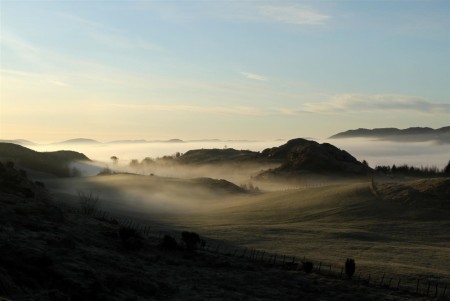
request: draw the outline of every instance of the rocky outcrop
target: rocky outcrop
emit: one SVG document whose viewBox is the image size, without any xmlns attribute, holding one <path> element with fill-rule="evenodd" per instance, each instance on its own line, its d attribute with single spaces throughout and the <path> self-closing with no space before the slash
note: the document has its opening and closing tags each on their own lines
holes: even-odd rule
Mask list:
<svg viewBox="0 0 450 301">
<path fill-rule="evenodd" d="M 262 155 L 272 159 L 282 161 L 281 166 L 272 170 L 264 172 L 260 175 L 283 175 L 288 176 L 309 173 L 316 173 L 323 174 L 332 173 L 339 174 L 362 175 L 366 174 L 371 171 L 370 167 L 360 162 L 347 152 L 327 143 L 320 144 L 314 141 L 298 138 L 289 141 L 282 146 L 264 150 Z"/>
</svg>

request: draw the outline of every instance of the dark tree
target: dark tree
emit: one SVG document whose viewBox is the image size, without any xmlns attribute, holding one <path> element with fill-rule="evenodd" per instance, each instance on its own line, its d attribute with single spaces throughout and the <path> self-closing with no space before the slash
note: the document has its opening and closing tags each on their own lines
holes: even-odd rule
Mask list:
<svg viewBox="0 0 450 301">
<path fill-rule="evenodd" d="M 178 249 L 178 244 L 176 240 L 172 236 L 168 235 L 164 235 L 164 236 L 160 244 L 160 247 L 167 250 L 174 250 Z"/>
<path fill-rule="evenodd" d="M 443 172 L 445 175 L 450 175 L 450 160 L 444 169 Z"/>
<path fill-rule="evenodd" d="M 182 240 L 184 243 L 186 247 L 186 249 L 191 250 L 191 251 L 196 249 L 198 245 L 201 241 L 200 237 L 197 233 L 193 232 L 182 231 Z"/>
<path fill-rule="evenodd" d="M 347 258 L 345 265 L 345 272 L 350 280 L 355 272 L 355 268 L 356 268 L 354 259 Z"/>
<path fill-rule="evenodd" d="M 308 274 L 312 272 L 313 270 L 314 265 L 313 262 L 307 261 L 302 263 L 303 265 L 303 271 Z"/>
</svg>

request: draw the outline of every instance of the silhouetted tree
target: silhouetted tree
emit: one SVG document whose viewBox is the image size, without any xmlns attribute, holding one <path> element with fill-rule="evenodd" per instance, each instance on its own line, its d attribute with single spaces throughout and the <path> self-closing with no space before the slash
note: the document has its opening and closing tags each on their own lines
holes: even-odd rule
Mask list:
<svg viewBox="0 0 450 301">
<path fill-rule="evenodd" d="M 115 166 L 118 162 L 119 158 L 116 156 L 111 156 L 110 158 L 112 161 L 114 165 L 115 163 Z"/>
<path fill-rule="evenodd" d="M 196 233 L 195 232 L 191 232 L 183 231 L 182 234 L 182 239 L 186 247 L 186 249 L 191 250 L 191 251 L 196 249 L 198 244 L 201 242 L 200 236 Z"/>
<path fill-rule="evenodd" d="M 137 159 L 132 159 L 129 164 L 130 167 L 133 168 L 137 168 L 139 167 L 139 163 Z"/>
<path fill-rule="evenodd" d="M 304 272 L 308 274 L 312 272 L 313 270 L 314 265 L 313 262 L 308 261 L 301 263 L 303 264 L 303 268 Z"/>
<path fill-rule="evenodd" d="M 345 272 L 350 280 L 355 272 L 355 268 L 356 268 L 354 259 L 347 258 L 345 265 Z"/>
<path fill-rule="evenodd" d="M 445 175 L 450 175 L 450 160 L 444 169 L 443 172 Z"/>
</svg>

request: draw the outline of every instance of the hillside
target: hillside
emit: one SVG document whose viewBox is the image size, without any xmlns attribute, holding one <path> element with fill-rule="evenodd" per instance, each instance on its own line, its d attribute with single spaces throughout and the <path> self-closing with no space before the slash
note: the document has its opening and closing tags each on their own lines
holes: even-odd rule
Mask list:
<svg viewBox="0 0 450 301">
<path fill-rule="evenodd" d="M 311 173 L 341 175 L 364 175 L 371 171 L 371 169 L 357 160 L 347 152 L 327 143 L 320 144 L 314 141 L 297 138 L 289 141 L 285 144 L 279 147 L 270 148 L 263 151 L 261 156 L 274 160 L 278 160 L 283 162 L 280 167 L 261 173 L 258 178 L 289 177 Z"/>
<path fill-rule="evenodd" d="M 434 140 L 443 143 L 450 143 L 450 126 L 442 127 L 443 128 L 434 129 L 426 127 L 411 127 L 406 129 L 390 128 L 384 128 L 366 129 L 362 128 L 354 130 L 350 130 L 333 135 L 328 139 L 351 138 L 373 138 L 392 141 L 404 141 L 417 142 Z"/>
<path fill-rule="evenodd" d="M 161 240 L 156 233 L 139 231 L 114 219 L 84 215 L 69 209 L 62 209 L 49 196 L 43 187 L 32 182 L 13 168 L 0 165 L 0 181 L 14 177 L 18 187 L 24 185 L 31 189 L 33 196 L 24 196 L 21 191 L 10 190 L 6 191 L 0 185 L 0 246 L 0 299 L 53 301 L 58 300 L 297 300 L 301 299 L 308 300 L 422 300 L 419 296 L 403 292 L 362 285 L 356 282 L 313 274 L 307 274 L 299 270 L 285 270 L 280 267 L 243 257 L 221 254 L 205 249 L 190 251 L 183 246 L 161 247 Z M 180 243 L 180 237 L 176 235 L 176 241 Z"/>
<path fill-rule="evenodd" d="M 37 171 L 52 174 L 58 176 L 70 176 L 72 172 L 69 164 L 74 161 L 90 161 L 84 154 L 72 151 L 41 152 L 37 152 L 22 146 L 10 143 L 0 143 L 0 161 L 3 162 L 11 161 L 23 168 L 31 169 Z"/>
<path fill-rule="evenodd" d="M 398 182 L 387 182 L 376 184 L 376 191 L 384 200 L 402 203 L 418 207 L 439 208 L 446 210 L 450 209 L 450 178 L 434 178 L 430 179 L 425 179 L 413 180 Z"/>
<path fill-rule="evenodd" d="M 371 169 L 357 160 L 347 152 L 327 143 L 320 144 L 314 141 L 298 138 L 287 141 L 287 143 L 277 147 L 267 148 L 261 152 L 257 152 L 246 150 L 236 150 L 231 148 L 223 149 L 203 149 L 191 150 L 180 156 L 175 158 L 175 162 L 186 164 L 239 164 L 248 163 L 265 164 L 269 163 L 277 167 L 259 173 L 257 178 L 261 179 L 268 178 L 277 178 L 290 177 L 308 173 L 342 175 L 364 175 L 371 171 Z"/>
</svg>

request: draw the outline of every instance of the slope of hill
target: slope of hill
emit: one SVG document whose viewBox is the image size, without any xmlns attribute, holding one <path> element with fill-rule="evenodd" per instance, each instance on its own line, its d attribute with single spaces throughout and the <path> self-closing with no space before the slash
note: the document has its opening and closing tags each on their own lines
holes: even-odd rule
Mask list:
<svg viewBox="0 0 450 301">
<path fill-rule="evenodd" d="M 384 273 L 390 277 L 413 278 L 440 277 L 441 281 L 450 284 L 450 238 L 449 207 L 441 207 L 439 203 L 429 207 L 419 207 L 380 199 L 372 194 L 367 183 L 351 184 L 327 185 L 316 188 L 307 188 L 261 194 L 256 196 L 241 198 L 218 204 L 215 208 L 202 215 L 188 217 L 182 222 L 186 226 L 191 225 L 204 234 L 223 238 L 247 248 L 255 248 L 292 256 L 311 258 L 336 265 L 351 256 L 358 262 L 359 270 L 366 278 L 370 273 L 373 279 L 380 279 Z M 413 279 L 409 284 L 414 288 L 415 284 Z"/>
<path fill-rule="evenodd" d="M 405 129 L 389 128 L 384 128 L 366 129 L 362 128 L 354 130 L 350 130 L 336 134 L 330 137 L 330 139 L 347 138 L 375 138 L 384 140 L 401 141 L 408 141 L 415 142 L 435 140 L 442 143 L 450 143 L 450 126 L 442 127 L 443 128 L 434 129 L 426 127 L 413 127 Z"/>
<path fill-rule="evenodd" d="M 97 218 L 60 208 L 46 195 L 43 187 L 32 183 L 23 175 L 8 166 L 0 170 L 0 182 L 14 174 L 20 187 L 23 181 L 34 193 L 33 197 L 27 197 L 14 190 L 5 191 L 0 187 L 0 277 L 0 299 L 15 300 L 40 300 L 45 301 L 68 300 L 297 300 L 399 300 L 422 300 L 419 296 L 403 292 L 361 285 L 356 282 L 324 277 L 316 274 L 307 275 L 298 270 L 288 271 L 245 258 L 222 255 L 201 249 L 193 252 L 181 246 L 168 249 L 160 246 L 161 240 L 156 236 L 148 235 L 121 224 L 113 219 Z"/>
<path fill-rule="evenodd" d="M 415 206 L 418 207 L 428 207 L 435 208 L 450 209 L 450 178 L 434 178 L 430 179 L 413 180 L 398 182 L 387 182 L 376 185 L 376 192 L 385 200 L 393 201 Z"/>
<path fill-rule="evenodd" d="M 71 172 L 69 164 L 73 161 L 89 161 L 89 159 L 83 154 L 77 152 L 71 151 L 42 152 L 38 152 L 19 145 L 8 143 L 0 143 L 0 161 L 6 162 L 7 161 L 11 161 L 23 168 L 27 168 L 33 170 L 52 174 L 58 176 L 70 176 Z"/>
<path fill-rule="evenodd" d="M 10 143 L 22 145 L 35 145 L 35 143 L 31 141 L 23 139 L 16 139 L 14 140 L 0 140 L 0 143 Z"/>
</svg>

